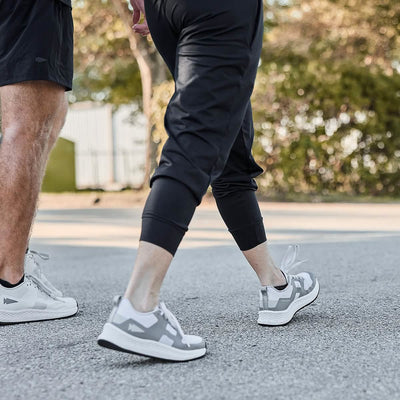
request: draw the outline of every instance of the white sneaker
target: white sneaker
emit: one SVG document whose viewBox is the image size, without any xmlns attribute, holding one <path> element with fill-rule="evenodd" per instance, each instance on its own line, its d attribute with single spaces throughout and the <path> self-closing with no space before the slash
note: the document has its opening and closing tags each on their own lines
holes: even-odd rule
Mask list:
<svg viewBox="0 0 400 400">
<path fill-rule="evenodd" d="M 8 288 L 0 285 L 0 324 L 6 324 L 28 322 L 63 318 L 75 315 L 78 310 L 77 302 L 71 298 L 60 298 L 53 295 L 42 287 L 29 276 L 25 276 L 23 283 L 13 288 Z"/>
<path fill-rule="evenodd" d="M 260 304 L 258 324 L 263 325 L 275 326 L 284 325 L 290 322 L 298 311 L 315 301 L 319 293 L 319 284 L 314 275 L 308 272 L 303 272 L 296 275 L 285 274 L 288 284 L 284 290 L 277 290 L 276 288 L 268 286 L 262 288 L 260 292 Z"/>
<path fill-rule="evenodd" d="M 38 257 L 45 261 L 49 260 L 49 255 L 28 249 L 28 250 L 25 256 L 25 261 L 24 268 L 26 276 L 31 276 L 35 280 L 39 281 L 41 287 L 45 288 L 45 290 L 49 292 L 56 297 L 63 297 L 63 293 L 52 285 L 43 272 L 39 263 L 37 260 Z"/>
<path fill-rule="evenodd" d="M 272 286 L 266 286 L 261 288 L 260 293 L 260 303 L 258 324 L 263 325 L 275 326 L 284 325 L 290 322 L 298 311 L 315 301 L 319 293 L 319 283 L 316 277 L 312 273 L 304 272 L 294 275 L 286 273 L 295 267 L 306 261 L 297 261 L 298 246 L 289 246 L 280 267 L 286 278 L 287 284 L 285 289 L 279 290 Z"/>
<path fill-rule="evenodd" d="M 108 322 L 104 325 L 103 330 L 98 339 L 98 344 L 103 347 L 119 351 L 137 354 L 155 358 L 173 361 L 187 361 L 202 357 L 206 354 L 206 345 L 203 339 L 197 336 L 184 334 L 180 325 L 176 318 L 166 307 L 163 302 L 151 312 L 145 313 L 141 313 L 135 310 L 128 299 L 117 296 L 114 300 L 114 307 L 112 311 Z"/>
</svg>

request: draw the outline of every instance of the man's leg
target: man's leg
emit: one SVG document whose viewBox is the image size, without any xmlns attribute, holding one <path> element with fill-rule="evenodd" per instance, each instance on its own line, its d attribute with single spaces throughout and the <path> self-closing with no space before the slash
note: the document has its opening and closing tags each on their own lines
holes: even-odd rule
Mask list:
<svg viewBox="0 0 400 400">
<path fill-rule="evenodd" d="M 0 294 L 2 300 L 0 304 L 0 324 L 34 321 L 67 317 L 76 314 L 78 308 L 75 299 L 62 297 L 54 293 L 55 289 L 45 278 L 37 264 L 32 260 L 33 265 L 24 273 L 25 254 L 30 231 L 48 155 L 56 140 L 65 119 L 67 107 L 64 87 L 45 81 L 26 81 L 28 82 L 1 87 L 0 91 L 2 110 L 2 141 L 0 145 L 0 180 L 2 184 L 0 188 Z"/>
<path fill-rule="evenodd" d="M 62 293 L 53 286 L 46 278 L 34 257 L 35 253 L 30 250 L 25 256 L 30 231 L 47 159 L 64 122 L 67 106 L 64 90 L 71 90 L 73 73 L 73 25 L 71 7 L 59 1 L 39 0 L 29 2 L 19 1 L 3 2 L 0 8 L 0 91 L 2 111 L 2 141 L 0 148 L 0 323 L 24 322 L 64 317 L 74 315 L 77 311 L 77 304 L 74 299 L 62 297 Z"/>
<path fill-rule="evenodd" d="M 0 278 L 14 284 L 20 280 L 24 273 L 24 260 L 30 231 L 47 159 L 50 151 L 55 142 L 66 115 L 65 94 L 65 89 L 57 84 L 43 81 L 16 84 L 0 88 L 2 115 L 2 127 L 3 137 L 0 146 L 0 179 L 2 183 L 0 189 L 0 246 Z"/>
</svg>

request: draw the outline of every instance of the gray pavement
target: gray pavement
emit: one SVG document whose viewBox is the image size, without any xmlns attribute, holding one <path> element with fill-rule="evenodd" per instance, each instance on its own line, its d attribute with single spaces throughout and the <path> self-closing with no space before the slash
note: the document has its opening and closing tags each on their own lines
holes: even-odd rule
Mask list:
<svg viewBox="0 0 400 400">
<path fill-rule="evenodd" d="M 263 208 L 272 253 L 279 259 L 289 243 L 301 243 L 301 257 L 309 259 L 307 268 L 318 275 L 321 285 L 320 297 L 314 304 L 298 313 L 293 322 L 284 327 L 269 328 L 257 326 L 258 288 L 256 277 L 232 242 L 213 207 L 199 209 L 192 227 L 169 272 L 163 290 L 163 299 L 181 322 L 185 332 L 202 335 L 208 343 L 209 354 L 201 360 L 176 364 L 110 351 L 97 346 L 95 340 L 108 316 L 113 295 L 121 293 L 127 281 L 135 254 L 141 209 L 41 210 L 39 214 L 31 247 L 51 254 L 51 261 L 45 266 L 48 277 L 67 294 L 76 297 L 81 305 L 79 315 L 72 319 L 0 327 L 0 398 L 5 400 L 20 399 L 238 399 L 400 399 L 399 307 L 400 205 L 267 205 Z"/>
</svg>

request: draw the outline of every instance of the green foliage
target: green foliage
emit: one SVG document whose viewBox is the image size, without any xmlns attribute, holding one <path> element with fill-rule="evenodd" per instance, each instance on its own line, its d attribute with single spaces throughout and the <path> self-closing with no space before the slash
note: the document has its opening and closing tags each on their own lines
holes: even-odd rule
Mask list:
<svg viewBox="0 0 400 400">
<path fill-rule="evenodd" d="M 400 76 L 395 67 L 398 55 L 399 31 L 398 19 L 400 8 L 392 1 L 394 8 L 383 7 L 388 1 L 375 5 L 373 1 L 363 1 L 363 8 L 360 1 L 303 1 L 294 3 L 292 7 L 283 9 L 278 6 L 273 12 L 277 19 L 275 28 L 267 31 L 262 62 L 253 98 L 256 130 L 255 154 L 258 161 L 268 172 L 260 178 L 260 186 L 264 192 L 287 197 L 294 193 L 323 194 L 327 195 L 334 193 L 400 196 Z"/>
<path fill-rule="evenodd" d="M 75 60 L 74 89 L 69 99 L 74 102 L 88 100 L 111 103 L 117 106 L 130 103 L 134 100 L 139 100 L 141 95 L 141 85 L 139 69 L 133 57 L 126 31 L 123 24 L 110 1 L 75 0 L 74 4 L 75 46 L 74 56 Z"/>
</svg>

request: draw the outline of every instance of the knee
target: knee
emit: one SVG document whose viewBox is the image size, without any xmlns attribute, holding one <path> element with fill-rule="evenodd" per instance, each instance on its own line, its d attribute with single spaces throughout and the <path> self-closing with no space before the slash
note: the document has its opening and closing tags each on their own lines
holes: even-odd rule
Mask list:
<svg viewBox="0 0 400 400">
<path fill-rule="evenodd" d="M 16 145 L 22 142 L 26 144 L 28 143 L 32 143 L 32 145 L 39 146 L 44 149 L 52 142 L 56 140 L 59 131 L 64 123 L 66 114 L 66 107 L 63 106 L 61 111 L 61 107 L 45 115 L 40 114 L 34 115 L 22 115 L 11 119 L 7 118 L 7 122 L 3 127 L 3 141 Z"/>
<path fill-rule="evenodd" d="M 51 116 L 42 121 L 40 118 L 26 118 L 16 119 L 10 122 L 5 126 L 3 130 L 4 136 L 4 141 L 14 142 L 18 142 L 23 140 L 25 142 L 46 143 L 49 139 L 51 134 Z"/>
</svg>

